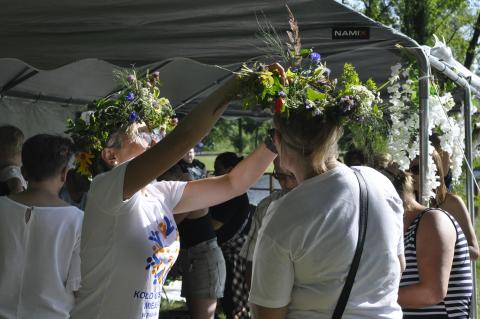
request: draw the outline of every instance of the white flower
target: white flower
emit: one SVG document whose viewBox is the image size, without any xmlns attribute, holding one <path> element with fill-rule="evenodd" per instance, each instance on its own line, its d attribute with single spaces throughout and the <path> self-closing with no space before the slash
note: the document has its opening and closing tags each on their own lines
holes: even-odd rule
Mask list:
<svg viewBox="0 0 480 319">
<path fill-rule="evenodd" d="M 313 108 L 315 105 L 316 104 L 312 101 L 307 99 L 305 102 L 305 108 L 308 109 Z"/>
<path fill-rule="evenodd" d="M 93 111 L 86 111 L 81 113 L 80 117 L 88 126 L 90 123 L 90 115 L 96 113 Z"/>
</svg>

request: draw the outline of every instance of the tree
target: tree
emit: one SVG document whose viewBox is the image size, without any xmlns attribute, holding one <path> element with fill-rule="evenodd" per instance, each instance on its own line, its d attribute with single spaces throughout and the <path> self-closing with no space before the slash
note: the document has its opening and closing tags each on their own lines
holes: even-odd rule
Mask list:
<svg viewBox="0 0 480 319">
<path fill-rule="evenodd" d="M 352 0 L 346 3 L 355 9 L 361 11 L 370 18 L 397 29 L 415 40 L 420 44 L 433 45 L 433 35 L 435 34 L 441 38 L 445 38 L 446 42 L 452 49 L 457 60 L 464 60 L 467 68 L 470 68 L 475 54 L 475 48 L 478 42 L 480 30 L 480 10 L 476 9 L 468 1 L 462 0 Z M 472 30 L 474 30 L 471 39 L 467 41 L 467 37 Z"/>
<path fill-rule="evenodd" d="M 473 63 L 480 34 L 480 9 L 479 11 L 476 22 L 474 27 L 474 31 L 467 50 L 464 65 L 466 68 L 470 69 Z"/>
<path fill-rule="evenodd" d="M 217 123 L 208 136 L 202 141 L 208 151 L 217 151 L 234 150 L 238 153 L 249 153 L 254 150 L 257 145 L 265 138 L 268 128 L 271 127 L 271 122 L 267 121 L 259 121 L 249 118 L 226 119 L 222 118 Z"/>
</svg>

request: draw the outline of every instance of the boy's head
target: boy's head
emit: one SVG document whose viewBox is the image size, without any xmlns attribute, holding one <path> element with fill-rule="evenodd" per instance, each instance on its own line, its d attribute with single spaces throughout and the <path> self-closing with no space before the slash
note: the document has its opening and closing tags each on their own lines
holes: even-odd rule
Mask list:
<svg viewBox="0 0 480 319">
<path fill-rule="evenodd" d="M 4 125 L 0 127 L 0 163 L 5 162 L 15 164 L 19 166 L 21 165 L 21 158 L 20 156 L 24 139 L 24 135 L 22 131 L 18 128 L 14 126 L 10 125 Z"/>
<path fill-rule="evenodd" d="M 38 134 L 26 140 L 22 149 L 22 173 L 28 181 L 43 181 L 55 177 L 64 171 L 66 176 L 68 164 L 74 154 L 72 141 L 68 138 L 55 135 L 43 134 Z"/>
</svg>

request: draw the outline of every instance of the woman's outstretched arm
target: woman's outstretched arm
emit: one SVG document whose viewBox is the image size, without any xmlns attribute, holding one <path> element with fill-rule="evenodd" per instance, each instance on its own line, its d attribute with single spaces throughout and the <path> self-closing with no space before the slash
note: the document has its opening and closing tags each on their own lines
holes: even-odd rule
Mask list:
<svg viewBox="0 0 480 319">
<path fill-rule="evenodd" d="M 467 208 L 464 202 L 459 196 L 452 193 L 447 193 L 445 201 L 441 206 L 454 217 L 460 226 L 465 236 L 469 246 L 469 251 L 471 261 L 477 260 L 480 252 L 477 239 L 473 225 Z"/>
<path fill-rule="evenodd" d="M 268 166 L 277 155 L 267 149 L 265 145 L 261 144 L 255 151 L 237 165 L 226 175 L 188 182 L 181 199 L 175 208 L 173 213 L 181 213 L 208 207 L 224 202 L 243 193 L 262 176 Z"/>
<path fill-rule="evenodd" d="M 127 199 L 179 161 L 181 157 L 208 133 L 219 118 L 226 108 L 226 103 L 236 91 L 237 81 L 235 76 L 233 76 L 225 81 L 222 86 L 204 100 L 189 113 L 179 124 L 175 129 L 157 144 L 134 159 L 129 163 L 126 169 L 123 190 L 123 198 Z"/>
</svg>

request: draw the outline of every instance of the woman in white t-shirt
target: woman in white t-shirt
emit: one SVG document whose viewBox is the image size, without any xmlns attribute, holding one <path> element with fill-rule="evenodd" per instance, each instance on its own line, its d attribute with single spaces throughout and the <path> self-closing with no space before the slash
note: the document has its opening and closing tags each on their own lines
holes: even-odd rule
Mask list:
<svg viewBox="0 0 480 319">
<path fill-rule="evenodd" d="M 172 214 L 188 212 L 215 205 L 241 194 L 260 177 L 276 155 L 262 145 L 227 175 L 188 182 L 151 182 L 172 166 L 208 132 L 224 110 L 226 101 L 235 90 L 237 80 L 231 79 L 188 114 L 176 128 L 156 145 L 152 145 L 151 136 L 143 125 L 131 125 L 112 134 L 102 154 L 103 159 L 114 168 L 108 172 L 97 176 L 92 182 L 88 195 L 82 237 L 82 285 L 72 318 L 126 318 L 158 318 L 163 281 L 176 259 L 179 249 L 178 232 Z"/>
<path fill-rule="evenodd" d="M 373 115 L 374 93 L 360 83 L 357 75 L 355 85 L 359 95 L 349 96 L 348 84 L 342 83 L 339 88 L 335 88 L 336 80 L 330 80 L 324 66 L 318 62 L 321 57 L 312 54 L 310 65 L 312 69 L 290 72 L 292 86 L 288 86 L 276 98 L 274 121 L 274 139 L 282 167 L 293 173 L 298 183 L 297 187 L 270 205 L 260 231 L 253 258 L 253 276 L 249 300 L 255 318 L 331 318 L 352 262 L 357 243 L 359 210 L 359 184 L 353 170 L 337 161 L 337 145 L 344 125 L 355 124 Z M 367 167 L 357 167 L 365 179 L 368 192 L 368 226 L 361 260 L 343 318 L 402 318 L 402 313 L 397 298 L 403 255 L 402 220 L 402 203 L 390 181 L 381 174 Z M 349 74 L 344 74 L 342 81 L 354 80 L 353 71 L 347 68 Z M 296 74 L 302 74 L 301 80 L 295 81 Z"/>
<path fill-rule="evenodd" d="M 74 292 L 80 288 L 80 240 L 83 212 L 60 199 L 58 193 L 65 181 L 68 163 L 73 155 L 72 142 L 64 137 L 41 134 L 28 139 L 23 146 L 22 155 L 22 171 L 29 184 L 27 190 L 16 194 L 0 197 L 0 318 L 13 319 L 21 318 L 60 319 L 69 318 L 70 312 L 74 305 Z"/>
</svg>

